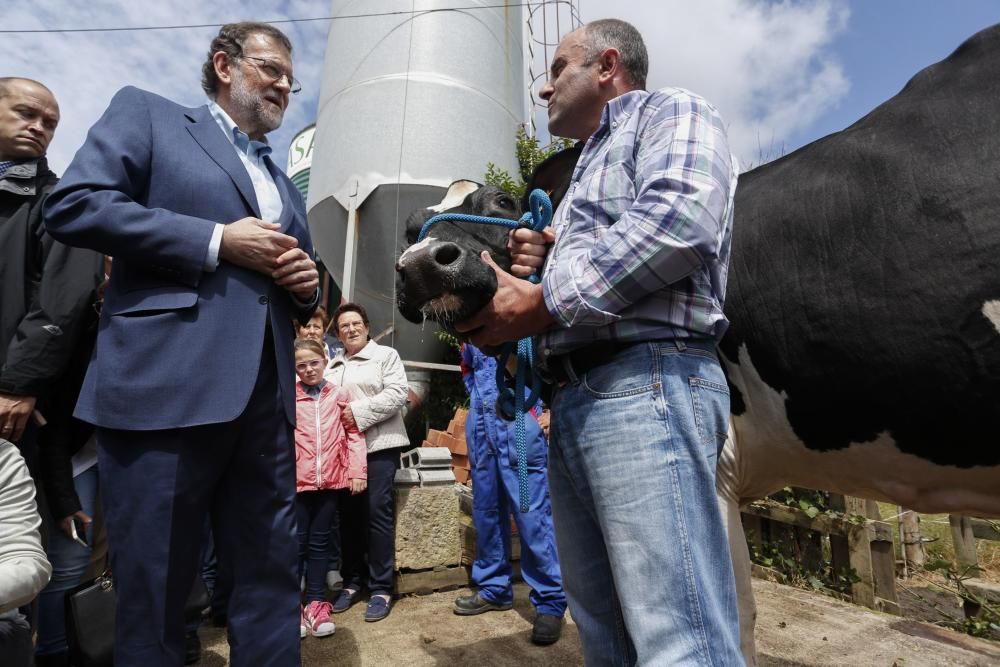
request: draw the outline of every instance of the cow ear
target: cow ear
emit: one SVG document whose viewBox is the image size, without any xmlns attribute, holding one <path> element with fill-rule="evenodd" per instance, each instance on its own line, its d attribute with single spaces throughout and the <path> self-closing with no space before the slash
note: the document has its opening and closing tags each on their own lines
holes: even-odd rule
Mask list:
<svg viewBox="0 0 1000 667">
<path fill-rule="evenodd" d="M 407 246 L 412 245 L 416 242 L 425 221 L 431 217 L 431 212 L 427 209 L 418 209 L 408 216 L 405 226 L 404 234 Z"/>
<path fill-rule="evenodd" d="M 537 166 L 525 190 L 522 206 L 522 210 L 529 210 L 528 197 L 534 189 L 542 189 L 549 195 L 554 209 L 556 208 L 566 192 L 575 167 L 583 147 L 583 142 L 579 142 L 572 147 L 555 153 Z"/>
</svg>

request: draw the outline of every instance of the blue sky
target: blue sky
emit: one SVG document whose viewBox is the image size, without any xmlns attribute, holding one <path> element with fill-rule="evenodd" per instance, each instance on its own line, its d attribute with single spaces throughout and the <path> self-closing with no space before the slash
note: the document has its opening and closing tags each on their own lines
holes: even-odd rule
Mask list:
<svg viewBox="0 0 1000 667">
<path fill-rule="evenodd" d="M 650 87 L 679 85 L 699 92 L 717 105 L 729 125 L 732 146 L 743 164 L 760 163 L 848 125 L 897 92 L 920 69 L 943 58 L 974 32 L 1000 21 L 1000 3 L 996 0 L 803 0 L 780 2 L 745 0 L 615 0 L 616 16 L 634 22 L 644 34 L 651 54 Z M 61 103 L 63 119 L 49 153 L 53 167 L 61 172 L 116 90 L 127 84 L 137 85 L 192 106 L 203 103 L 197 73 L 215 28 L 129 32 L 2 34 L 5 54 L 3 74 L 33 77 L 52 87 Z M 60 0 L 36 0 L 4 7 L 3 30 L 187 24 L 325 16 L 332 12 L 329 0 L 268 1 L 264 0 L 176 0 L 166 3 L 139 3 L 122 0 L 93 0 L 84 4 Z M 277 153 L 283 156 L 294 133 L 314 120 L 328 25 L 322 21 L 282 25 L 295 43 L 296 74 L 305 88 L 289 109 L 284 126 L 270 137 Z M 584 20 L 604 17 L 609 4 L 599 0 L 579 0 Z M 359 12 L 410 3 L 390 0 L 352 0 Z M 419 7 L 474 4 L 476 0 L 414 0 Z"/>
<path fill-rule="evenodd" d="M 791 136 L 788 141 L 793 148 L 849 125 L 898 92 L 917 71 L 946 57 L 966 39 L 983 28 L 1000 22 L 1000 3 L 995 0 L 955 0 L 951 2 L 922 0 L 869 0 L 849 3 L 851 12 L 846 28 L 835 37 L 831 45 L 850 82 L 850 90 L 838 104 L 820 116 L 806 129 Z"/>
</svg>

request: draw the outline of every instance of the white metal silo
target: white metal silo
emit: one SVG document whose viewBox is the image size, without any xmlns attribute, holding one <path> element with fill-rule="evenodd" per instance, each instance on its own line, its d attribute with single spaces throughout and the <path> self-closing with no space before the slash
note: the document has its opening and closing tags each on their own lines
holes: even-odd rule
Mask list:
<svg viewBox="0 0 1000 667">
<path fill-rule="evenodd" d="M 437 204 L 449 183 L 462 177 L 481 181 L 489 161 L 517 174 L 514 140 L 518 125 L 524 122 L 526 81 L 523 55 L 524 16 L 520 5 L 500 6 L 489 0 L 395 0 L 337 1 L 333 5 L 318 111 L 308 198 L 309 220 L 314 243 L 338 284 L 369 310 L 373 335 L 390 326 L 393 333 L 387 339 L 407 361 L 437 361 L 440 347 L 433 333 L 437 327 L 412 325 L 397 315 L 394 302 L 394 263 L 400 247 L 406 216 L 417 207 Z M 344 258 L 349 231 L 357 243 L 356 263 Z"/>
</svg>

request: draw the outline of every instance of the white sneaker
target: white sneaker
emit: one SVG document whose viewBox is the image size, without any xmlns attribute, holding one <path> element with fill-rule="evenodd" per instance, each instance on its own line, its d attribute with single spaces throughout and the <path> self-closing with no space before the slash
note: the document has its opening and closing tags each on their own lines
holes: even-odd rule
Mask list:
<svg viewBox="0 0 1000 667">
<path fill-rule="evenodd" d="M 327 588 L 332 591 L 340 591 L 343 587 L 343 578 L 339 570 L 329 570 L 326 575 L 326 580 Z"/>
<path fill-rule="evenodd" d="M 304 607 L 300 606 L 300 639 L 304 639 L 308 634 L 308 630 Z"/>
</svg>

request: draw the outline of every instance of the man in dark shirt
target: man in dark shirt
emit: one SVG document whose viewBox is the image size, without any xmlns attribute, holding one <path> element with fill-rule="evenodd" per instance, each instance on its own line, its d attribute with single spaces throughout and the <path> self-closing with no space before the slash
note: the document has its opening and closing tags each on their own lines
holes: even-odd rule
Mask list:
<svg viewBox="0 0 1000 667">
<path fill-rule="evenodd" d="M 42 204 L 58 180 L 44 157 L 60 119 L 59 108 L 53 93 L 41 83 L 24 78 L 0 77 L 0 287 L 0 437 L 16 443 L 26 461 L 36 488 L 41 475 L 37 436 L 43 413 L 53 418 L 60 409 L 51 402 L 82 338 L 102 274 L 100 254 L 59 244 L 46 233 L 42 221 Z M 0 654 L 13 665 L 31 665 L 31 632 L 16 610 L 9 610 L 0 621 Z M 39 505 L 45 513 L 44 496 L 38 495 Z"/>
<path fill-rule="evenodd" d="M 0 267 L 0 425 L 0 435 L 18 444 L 34 475 L 37 471 L 35 434 L 38 418 L 31 419 L 33 412 L 44 413 L 44 398 L 70 361 L 103 275 L 101 256 L 94 252 L 70 247 L 57 242 L 47 234 L 42 223 L 42 204 L 58 180 L 47 165 L 45 154 L 59 121 L 59 107 L 52 92 L 40 83 L 28 79 L 9 77 L 0 79 Z"/>
</svg>

